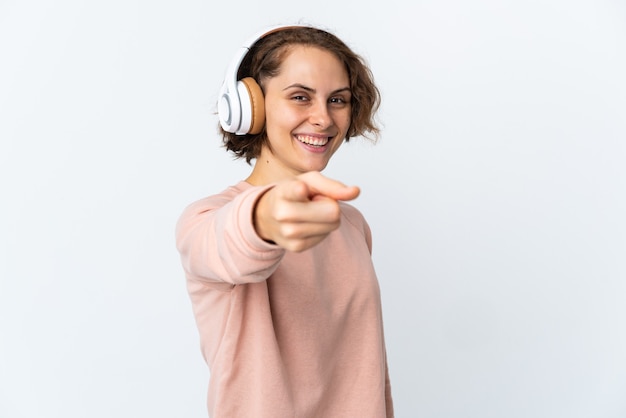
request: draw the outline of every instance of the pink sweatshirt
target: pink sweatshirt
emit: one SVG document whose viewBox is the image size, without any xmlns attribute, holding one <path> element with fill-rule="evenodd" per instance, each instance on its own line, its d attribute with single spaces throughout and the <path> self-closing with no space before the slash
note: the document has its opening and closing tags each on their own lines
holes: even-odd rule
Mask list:
<svg viewBox="0 0 626 418">
<path fill-rule="evenodd" d="M 384 340 L 379 287 L 371 259 L 371 237 L 369 227 L 360 212 L 348 204 L 341 203 L 342 218 L 340 227 L 315 247 L 300 253 L 289 252 L 263 240 L 256 234 L 252 221 L 252 210 L 257 199 L 268 187 L 254 187 L 244 181 L 219 194 L 191 204 L 183 213 L 177 226 L 177 244 L 187 278 L 187 285 L 200 335 L 202 352 L 210 370 L 208 397 L 209 416 L 216 418 L 252 417 L 256 418 L 333 417 L 375 418 L 393 416 Z"/>
</svg>

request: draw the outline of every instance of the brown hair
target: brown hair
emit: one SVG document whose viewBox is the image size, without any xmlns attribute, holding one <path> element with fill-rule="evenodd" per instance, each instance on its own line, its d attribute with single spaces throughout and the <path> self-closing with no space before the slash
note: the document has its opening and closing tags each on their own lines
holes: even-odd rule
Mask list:
<svg viewBox="0 0 626 418">
<path fill-rule="evenodd" d="M 258 40 L 250 49 L 239 68 L 238 79 L 246 77 L 253 77 L 263 90 L 264 81 L 278 75 L 282 63 L 290 51 L 290 46 L 297 45 L 314 46 L 328 51 L 335 55 L 345 66 L 349 76 L 351 92 L 351 123 L 345 138 L 346 142 L 353 136 L 361 136 L 370 137 L 374 140 L 378 138 L 379 129 L 375 121 L 375 115 L 380 105 L 380 93 L 373 80 L 373 76 L 364 59 L 352 51 L 346 44 L 333 34 L 313 27 L 298 26 L 284 28 L 271 33 Z M 268 141 L 265 126 L 259 134 L 236 135 L 225 131 L 219 127 L 223 137 L 224 146 L 238 158 L 245 158 L 247 163 L 259 156 L 263 145 Z"/>
</svg>

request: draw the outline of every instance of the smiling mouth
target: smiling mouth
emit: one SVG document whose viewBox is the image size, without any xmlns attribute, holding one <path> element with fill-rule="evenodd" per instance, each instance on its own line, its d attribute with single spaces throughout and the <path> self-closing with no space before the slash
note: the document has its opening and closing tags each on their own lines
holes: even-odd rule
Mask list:
<svg viewBox="0 0 626 418">
<path fill-rule="evenodd" d="M 317 147 L 322 147 L 326 145 L 330 141 L 331 137 L 321 137 L 305 135 L 296 135 L 295 138 L 300 142 L 307 145 Z"/>
</svg>

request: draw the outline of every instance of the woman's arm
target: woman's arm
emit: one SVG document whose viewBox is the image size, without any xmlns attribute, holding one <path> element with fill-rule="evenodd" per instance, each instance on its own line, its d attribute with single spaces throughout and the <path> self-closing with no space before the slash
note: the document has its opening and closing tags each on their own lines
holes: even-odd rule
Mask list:
<svg viewBox="0 0 626 418">
<path fill-rule="evenodd" d="M 265 193 L 268 188 L 255 187 L 239 193 L 231 192 L 234 196 L 228 196 L 227 192 L 195 202 L 186 208 L 178 221 L 176 229 L 176 242 L 183 266 L 187 274 L 196 279 L 207 282 L 224 282 L 234 284 L 257 282 L 267 279 L 276 268 L 284 253 L 283 249 L 276 245 L 267 242 L 258 236 L 253 224 L 253 211 L 259 196 Z"/>
</svg>

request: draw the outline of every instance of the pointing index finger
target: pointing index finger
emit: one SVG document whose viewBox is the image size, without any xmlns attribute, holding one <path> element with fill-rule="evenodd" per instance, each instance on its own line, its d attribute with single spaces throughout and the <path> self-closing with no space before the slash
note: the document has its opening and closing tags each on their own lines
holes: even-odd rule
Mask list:
<svg viewBox="0 0 626 418">
<path fill-rule="evenodd" d="M 315 195 L 322 195 L 333 199 L 346 201 L 355 199 L 360 193 L 360 189 L 356 186 L 347 186 L 340 182 L 324 176 L 318 172 L 309 172 L 298 177 L 301 181 L 305 182 L 309 189 L 309 194 L 310 198 L 314 198 Z"/>
</svg>

